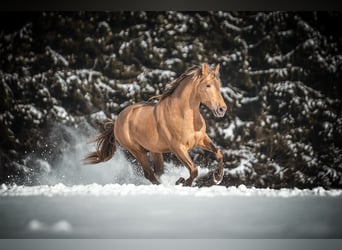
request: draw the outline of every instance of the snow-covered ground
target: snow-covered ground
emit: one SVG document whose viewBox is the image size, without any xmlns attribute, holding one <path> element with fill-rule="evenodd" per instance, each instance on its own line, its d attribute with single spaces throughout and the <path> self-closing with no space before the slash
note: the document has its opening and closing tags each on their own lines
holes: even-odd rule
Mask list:
<svg viewBox="0 0 342 250">
<path fill-rule="evenodd" d="M 93 150 L 93 146 L 86 144 L 86 137 L 71 130 L 75 143 L 64 150 L 63 157 L 52 167 L 43 158 L 36 159 L 37 168 L 43 170 L 41 176 L 35 176 L 38 186 L 0 185 L 0 238 L 173 238 L 319 238 L 342 237 L 342 190 L 326 190 L 318 188 L 312 190 L 284 189 L 278 190 L 249 188 L 243 185 L 232 187 L 215 186 L 203 188 L 175 186 L 176 180 L 181 176 L 186 178 L 188 173 L 185 167 L 166 162 L 164 175 L 160 179 L 161 185 L 151 185 L 143 176 L 140 170 L 125 158 L 120 148 L 109 162 L 92 166 L 82 165 L 81 160 L 88 151 Z M 202 166 L 199 170 L 199 176 L 209 173 L 209 169 Z M 29 156 L 31 161 L 35 161 L 34 156 Z"/>
<path fill-rule="evenodd" d="M 342 236 L 342 217 L 340 212 L 342 207 L 342 190 L 327 191 L 321 188 L 310 190 L 286 189 L 278 190 L 247 188 L 243 186 L 226 188 L 219 186 L 206 188 L 184 187 L 165 184 L 160 185 L 106 184 L 69 185 L 57 184 L 58 185 L 24 186 L 10 186 L 2 185 L 0 189 L 0 212 L 1 216 L 0 231 L 0 237 L 47 238 L 190 238 L 329 238 Z"/>
<path fill-rule="evenodd" d="M 237 187 L 229 187 L 227 188 L 222 186 L 202 187 L 201 188 L 195 187 L 172 186 L 167 184 L 159 185 L 145 185 L 123 184 L 109 184 L 101 185 L 96 183 L 85 185 L 65 185 L 60 183 L 55 185 L 27 186 L 11 186 L 1 185 L 0 190 L 0 197 L 16 197 L 37 196 L 54 197 L 91 196 L 102 197 L 107 196 L 111 197 L 124 196 L 131 196 L 135 197 L 144 196 L 154 196 L 162 195 L 174 197 L 174 196 L 195 197 L 211 197 L 215 198 L 224 197 L 263 197 L 286 198 L 305 197 L 309 198 L 322 197 L 320 198 L 333 197 L 337 199 L 342 198 L 342 190 L 326 190 L 322 188 L 316 188 L 311 190 L 307 189 L 302 190 L 298 189 L 282 189 L 278 190 L 272 189 L 267 189 L 247 188 L 244 184 Z"/>
</svg>

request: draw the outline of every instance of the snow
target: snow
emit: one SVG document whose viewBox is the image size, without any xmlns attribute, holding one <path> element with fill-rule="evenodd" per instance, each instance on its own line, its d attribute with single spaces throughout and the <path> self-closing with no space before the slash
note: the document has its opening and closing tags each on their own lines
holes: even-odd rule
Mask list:
<svg viewBox="0 0 342 250">
<path fill-rule="evenodd" d="M 282 54 L 276 55 L 271 56 L 268 54 L 265 55 L 265 58 L 269 64 L 273 65 L 277 65 L 283 63 L 284 61 L 287 62 L 291 59 L 294 54 L 296 49 L 292 50 L 283 55 Z"/>
<path fill-rule="evenodd" d="M 13 197 L 36 196 L 42 196 L 53 197 L 60 196 L 64 197 L 81 196 L 109 196 L 113 197 L 118 196 L 153 196 L 157 195 L 168 196 L 214 197 L 244 197 L 248 196 L 259 197 L 280 197 L 284 198 L 299 197 L 337 197 L 342 198 L 342 190 L 338 189 L 325 190 L 324 188 L 320 187 L 311 190 L 309 189 L 268 189 L 248 188 L 244 185 L 226 187 L 222 186 L 202 187 L 184 187 L 180 185 L 171 185 L 167 184 L 155 185 L 116 184 L 109 184 L 101 185 L 96 183 L 85 185 L 65 185 L 61 183 L 54 185 L 26 186 L 8 185 L 2 184 L 0 187 L 0 197 Z M 247 164 L 247 160 L 244 160 L 239 167 L 231 171 L 237 171 L 244 168 L 244 164 Z"/>
<path fill-rule="evenodd" d="M 221 87 L 221 92 L 223 96 L 224 96 L 226 100 L 231 100 L 232 98 L 237 99 L 238 99 L 238 100 L 243 98 L 243 95 L 234 90 L 230 87 Z"/>
<path fill-rule="evenodd" d="M 237 176 L 235 175 L 240 176 L 245 174 L 245 171 L 249 171 L 249 170 L 252 166 L 250 161 L 247 159 L 242 159 L 240 162 L 239 166 L 236 167 L 236 168 L 229 170 L 224 171 L 227 173 Z"/>
<path fill-rule="evenodd" d="M 103 21 L 99 23 L 98 24 L 98 28 L 103 28 L 108 32 L 112 31 L 111 30 L 110 26 L 107 22 Z"/>
<path fill-rule="evenodd" d="M 110 87 L 110 86 L 103 82 L 99 79 L 97 79 L 97 80 L 94 85 L 95 85 L 96 88 L 100 90 L 100 92 L 115 93 L 115 90 Z M 122 84 L 118 87 L 122 87 L 123 86 Z"/>
<path fill-rule="evenodd" d="M 311 39 L 307 39 L 303 44 L 303 48 L 305 49 L 309 48 L 313 48 L 314 50 L 315 46 L 316 44 L 317 46 L 317 43 L 314 39 L 310 38 Z"/>
<path fill-rule="evenodd" d="M 107 118 L 106 114 L 102 111 L 101 111 L 94 113 L 89 116 L 94 120 L 99 121 L 103 122 L 101 121 L 103 121 L 107 119 Z"/>
<path fill-rule="evenodd" d="M 50 224 L 43 222 L 40 221 L 36 219 L 32 219 L 26 226 L 27 230 L 34 232 L 42 232 L 62 233 L 66 233 L 72 231 L 72 227 L 69 222 L 65 221 L 66 220 L 61 220 L 54 223 Z"/>
<path fill-rule="evenodd" d="M 25 114 L 24 116 L 25 120 L 29 120 L 36 124 L 40 124 L 42 121 L 43 114 L 38 108 L 31 104 L 16 104 L 14 108 L 19 112 L 21 112 Z"/>
<path fill-rule="evenodd" d="M 166 59 L 164 63 L 169 66 L 171 66 L 176 63 L 180 63 L 182 61 L 178 58 L 168 58 L 170 59 Z M 173 74 L 172 76 L 174 76 Z"/>
<path fill-rule="evenodd" d="M 233 139 L 234 137 L 234 131 L 236 128 L 235 123 L 230 123 L 230 126 L 229 124 L 228 128 L 223 129 L 222 132 L 224 136 L 224 139 Z"/>
<path fill-rule="evenodd" d="M 342 198 L 342 190 L 326 190 L 320 187 L 311 190 L 307 189 L 302 190 L 298 189 L 269 189 L 247 188 L 243 185 L 226 187 L 225 186 L 197 187 L 190 187 L 176 186 L 175 183 L 179 177 L 187 178 L 189 175 L 188 170 L 183 165 L 176 165 L 170 162 L 166 162 L 164 173 L 160 179 L 161 185 L 151 185 L 143 175 L 141 168 L 135 165 L 127 159 L 120 147 L 117 150 L 114 156 L 110 161 L 96 165 L 83 165 L 81 159 L 89 152 L 94 149 L 94 145 L 85 143 L 98 133 L 94 130 L 91 132 L 92 136 L 87 136 L 75 128 L 71 128 L 67 126 L 56 127 L 52 135 L 63 134 L 67 136 L 71 142 L 69 147 L 66 148 L 61 158 L 51 166 L 46 160 L 40 159 L 36 159 L 36 167 L 44 170 L 38 181 L 41 185 L 32 186 L 18 185 L 8 185 L 2 184 L 0 187 L 0 207 L 2 198 L 9 197 L 72 197 L 76 196 L 89 197 L 123 197 L 127 196 L 134 197 L 149 197 L 153 196 L 174 197 L 191 197 L 208 198 L 231 197 L 273 197 L 278 198 L 307 197 L 333 197 Z M 236 154 L 240 156 L 240 160 L 234 169 L 225 169 L 225 174 L 235 175 L 245 171 L 253 171 L 253 165 L 256 160 L 256 156 L 247 148 L 237 150 L 229 150 L 228 155 Z M 198 166 L 199 173 L 199 177 L 206 175 L 211 169 L 205 166 Z M 277 174 L 281 167 L 274 162 L 273 166 Z M 100 117 L 104 115 L 101 111 L 92 115 L 95 117 Z M 238 120 L 234 122 L 238 125 L 242 122 Z M 310 152 L 311 148 L 306 146 L 306 150 Z M 305 147 L 304 143 L 296 146 Z M 54 137 L 46 139 L 48 141 L 53 140 Z"/>
<path fill-rule="evenodd" d="M 60 54 L 52 49 L 48 46 L 46 48 L 46 53 L 51 56 L 55 64 L 58 64 L 60 62 L 65 66 L 69 66 L 69 62 Z"/>
<path fill-rule="evenodd" d="M 36 161 L 35 162 L 38 167 L 38 169 L 44 173 L 48 173 L 51 172 L 51 166 L 46 160 L 40 159 L 36 159 Z"/>
<path fill-rule="evenodd" d="M 223 27 L 224 27 L 236 32 L 241 32 L 241 28 L 238 27 L 230 23 L 226 20 L 222 22 Z"/>
<path fill-rule="evenodd" d="M 242 103 L 240 104 L 246 104 L 258 101 L 259 100 L 259 96 L 254 96 L 256 97 L 246 97 L 242 98 L 240 102 Z"/>
<path fill-rule="evenodd" d="M 53 109 L 56 113 L 56 116 L 62 119 L 68 119 L 68 114 L 64 108 L 60 106 L 55 105 L 54 104 Z"/>
<path fill-rule="evenodd" d="M 136 168 L 131 162 L 126 159 L 120 148 L 111 161 L 93 166 L 82 165 L 80 159 L 94 147 L 85 143 L 89 138 L 75 129 L 65 126 L 63 131 L 53 133 L 63 133 L 71 137 L 72 147 L 67 148 L 59 162 L 39 179 L 40 185 L 30 186 L 1 184 L 0 189 L 0 211 L 2 223 L 0 223 L 0 238 L 7 238 L 113 238 L 249 238 L 334 237 L 341 236 L 342 228 L 340 212 L 342 197 L 342 190 L 333 189 L 327 190 L 320 187 L 313 189 L 262 189 L 241 185 L 237 186 L 185 187 L 174 184 L 180 176 L 187 178 L 189 174 L 186 168 L 169 163 L 165 163 L 165 172 L 160 179 L 162 185 L 152 185 L 144 177 L 140 168 Z M 253 154 L 246 149 L 234 152 L 242 157 L 237 169 L 229 170 L 233 172 L 243 168 L 249 170 L 255 159 Z M 211 170 L 199 165 L 199 177 L 206 174 Z M 274 165 L 276 172 L 280 166 Z"/>
<path fill-rule="evenodd" d="M 341 186 L 340 169 L 342 152 L 338 143 L 342 128 L 340 100 L 331 99 L 322 91 L 315 90 L 318 84 L 335 84 L 342 60 L 337 40 L 320 34 L 318 29 L 300 18 L 301 14 L 265 13 L 249 15 L 225 12 L 196 14 L 169 12 L 161 15 L 159 21 L 148 13 L 140 12 L 137 25 L 111 28 L 117 19 L 92 17 L 84 23 L 90 34 L 77 33 L 77 40 L 71 41 L 69 32 L 65 33 L 62 28 L 57 31 L 55 44 L 43 41 L 41 50 L 36 51 L 33 43 L 40 25 L 28 24 L 16 32 L 8 35 L 4 33 L 0 46 L 3 51 L 5 67 L 1 71 L 6 107 L 11 108 L 0 115 L 0 120 L 5 126 L 10 139 L 17 142 L 8 153 L 14 156 L 15 162 L 6 168 L 36 186 L 0 185 L 0 237 L 139 237 L 214 237 L 256 237 L 341 237 L 342 227 L 340 212 L 342 191 L 337 189 L 262 189 L 249 187 L 263 181 L 266 186 L 273 186 L 280 177 L 283 186 Z M 55 140 L 45 140 L 45 131 L 36 139 L 38 148 L 30 153 L 14 125 L 16 120 L 22 120 L 38 132 L 47 119 L 81 127 L 80 122 L 90 119 L 92 123 L 104 120 L 109 113 L 114 118 L 120 109 L 138 100 L 137 97 L 156 94 L 185 67 L 203 62 L 221 63 L 222 91 L 227 104 L 232 108 L 228 118 L 208 125 L 212 139 L 222 146 L 225 158 L 225 184 L 234 178 L 251 186 L 182 187 L 173 185 L 180 176 L 187 178 L 189 174 L 185 167 L 166 162 L 165 174 L 160 178 L 161 185 L 153 186 L 144 178 L 141 169 L 126 159 L 120 149 L 111 161 L 94 166 L 83 166 L 80 160 L 95 147 L 85 144 L 93 136 L 85 136 L 79 132 L 53 129 Z M 220 37 L 217 44 L 202 33 L 216 34 L 220 28 L 237 36 Z M 209 166 L 199 166 L 199 175 L 204 176 L 214 169 Z M 84 45 L 89 51 L 79 55 L 71 47 Z M 245 73 L 255 88 L 246 89 L 244 77 Z M 25 146 L 27 158 L 19 159 L 21 145 Z M 94 114 L 77 109 L 83 105 Z M 157 25 L 142 24 L 149 19 Z M 6 100 L 17 99 L 18 94 L 23 97 L 12 103 Z M 263 135 L 268 136 L 273 145 L 263 139 Z M 273 152 L 262 149 L 271 145 Z M 88 18 L 80 12 L 79 20 Z M 66 22 L 63 15 L 57 14 L 61 21 Z M 318 134 L 309 135 L 314 127 Z M 75 101 L 75 111 L 69 107 Z M 218 47 L 222 39 L 227 43 Z M 317 143 L 322 137 L 322 147 Z M 47 62 L 41 68 L 39 62 Z M 300 179 L 292 184 L 292 179 Z"/>
<path fill-rule="evenodd" d="M 124 50 L 130 46 L 130 43 L 128 42 L 123 42 L 120 47 L 119 49 L 119 53 L 121 56 L 124 52 Z"/>
<path fill-rule="evenodd" d="M 176 73 L 172 71 L 168 70 L 165 70 L 156 69 L 152 70 L 147 70 L 141 73 L 137 76 L 137 80 L 140 82 L 146 82 L 155 78 L 158 78 L 158 81 L 161 82 L 165 82 L 169 81 L 175 77 Z"/>
<path fill-rule="evenodd" d="M 184 24 L 177 25 L 175 26 L 175 30 L 176 30 L 180 33 L 184 33 L 188 31 L 188 29 L 187 25 L 183 23 Z"/>
<path fill-rule="evenodd" d="M 220 133 L 221 134 L 222 134 L 224 139 L 228 139 L 232 140 L 233 139 L 235 134 L 235 130 L 240 127 L 248 124 L 248 122 L 244 122 L 239 119 L 239 117 L 236 117 L 229 125 L 227 128 L 223 128 L 223 129 L 219 127 L 218 129 Z"/>
<path fill-rule="evenodd" d="M 69 85 L 71 82 L 76 82 L 77 84 L 81 84 L 81 81 L 77 75 L 72 75 L 68 77 L 66 81 Z"/>
<path fill-rule="evenodd" d="M 146 49 L 147 47 L 148 49 L 148 43 L 147 45 L 146 41 L 142 40 L 140 44 L 142 48 Z"/>
<path fill-rule="evenodd" d="M 2 218 L 0 225 L 0 237 L 4 238 L 65 238 L 218 238 L 285 238 L 340 237 L 342 231 L 340 209 L 342 198 L 341 190 L 326 190 L 319 188 L 313 190 L 283 189 L 279 190 L 247 188 L 243 185 L 227 188 L 220 186 L 205 188 L 196 188 L 176 186 L 153 185 L 113 184 L 101 185 L 97 184 L 68 186 L 61 184 L 51 186 L 1 186 L 0 203 L 0 211 Z"/>
<path fill-rule="evenodd" d="M 140 86 L 136 83 L 135 82 L 133 83 L 118 83 L 117 86 L 119 89 L 123 90 L 126 95 L 130 97 L 135 95 L 135 94 L 141 90 Z M 106 86 L 109 88 L 111 87 Z"/>
</svg>

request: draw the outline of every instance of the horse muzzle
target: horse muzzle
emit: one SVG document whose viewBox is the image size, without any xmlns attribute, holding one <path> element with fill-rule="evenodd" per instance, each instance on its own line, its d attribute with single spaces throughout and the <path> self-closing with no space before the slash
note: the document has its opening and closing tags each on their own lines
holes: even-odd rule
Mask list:
<svg viewBox="0 0 342 250">
<path fill-rule="evenodd" d="M 227 107 L 225 106 L 216 106 L 212 108 L 212 111 L 215 117 L 222 117 L 224 116 L 227 109 Z"/>
</svg>

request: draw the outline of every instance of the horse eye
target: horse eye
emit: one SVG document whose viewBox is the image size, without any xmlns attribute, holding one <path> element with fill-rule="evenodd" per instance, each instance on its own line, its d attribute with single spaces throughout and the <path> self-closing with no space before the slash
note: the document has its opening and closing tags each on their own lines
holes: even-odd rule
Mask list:
<svg viewBox="0 0 342 250">
<path fill-rule="evenodd" d="M 209 84 L 207 84 L 206 87 L 209 88 L 212 86 Z"/>
</svg>

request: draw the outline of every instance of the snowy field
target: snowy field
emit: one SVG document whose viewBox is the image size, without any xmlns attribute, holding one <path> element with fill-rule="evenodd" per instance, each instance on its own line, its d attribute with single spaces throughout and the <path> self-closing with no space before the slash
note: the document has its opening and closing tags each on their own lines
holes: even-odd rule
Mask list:
<svg viewBox="0 0 342 250">
<path fill-rule="evenodd" d="M 166 162 L 165 172 L 161 179 L 161 186 L 151 185 L 142 175 L 141 171 L 126 159 L 122 151 L 118 150 L 111 161 L 93 166 L 82 165 L 80 160 L 93 146 L 85 144 L 85 138 L 79 136 L 76 144 L 64 152 L 63 157 L 54 168 L 41 158 L 35 161 L 42 173 L 37 179 L 40 185 L 30 186 L 0 185 L 0 238 L 148 238 L 331 238 L 342 237 L 342 190 L 326 190 L 319 188 L 311 190 L 285 189 L 277 190 L 248 188 L 244 186 L 232 187 L 215 186 L 202 188 L 175 186 L 174 184 L 180 176 L 187 177 L 188 173 L 185 167 L 177 166 Z M 199 167 L 199 176 L 207 174 L 210 169 Z"/>
<path fill-rule="evenodd" d="M 0 231 L 0 238 L 337 238 L 342 236 L 342 190 L 337 190 L 326 191 L 320 188 L 313 190 L 276 190 L 247 188 L 243 186 L 226 188 L 218 186 L 207 188 L 199 188 L 164 185 L 104 184 L 70 185 L 58 184 L 50 186 L 46 185 L 38 186 L 8 186 L 2 185 L 0 189 L 0 212 L 1 216 Z"/>
<path fill-rule="evenodd" d="M 70 149 L 66 149 L 63 156 L 54 168 L 41 158 L 35 161 L 42 174 L 36 179 L 41 185 L 31 186 L 0 185 L 0 238 L 154 238 L 331 238 L 342 237 L 342 190 L 326 190 L 319 188 L 312 190 L 286 189 L 277 190 L 248 188 L 244 186 L 232 187 L 215 186 L 202 188 L 175 186 L 174 184 L 180 176 L 187 177 L 188 173 L 185 167 L 177 166 L 166 162 L 165 172 L 161 179 L 161 186 L 151 185 L 142 175 L 141 171 L 126 159 L 122 151 L 118 150 L 111 161 L 93 166 L 83 165 L 80 160 L 93 146 L 85 143 L 86 138 L 78 135 L 78 142 Z M 199 176 L 207 174 L 210 169 L 199 167 Z"/>
</svg>

